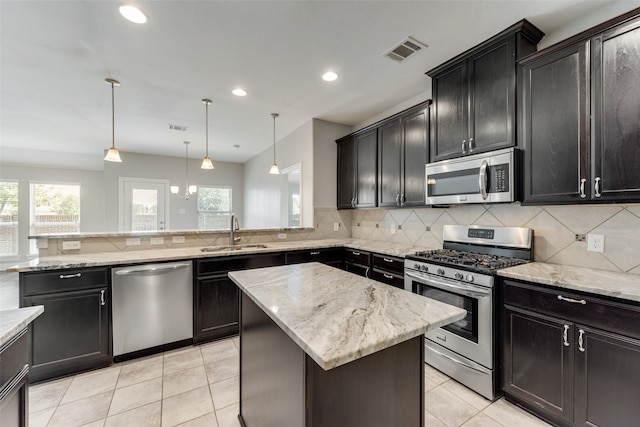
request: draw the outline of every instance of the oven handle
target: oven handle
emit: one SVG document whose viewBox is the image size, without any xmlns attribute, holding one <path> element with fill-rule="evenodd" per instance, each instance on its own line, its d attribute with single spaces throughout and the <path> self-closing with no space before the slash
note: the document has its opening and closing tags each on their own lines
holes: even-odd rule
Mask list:
<svg viewBox="0 0 640 427">
<path fill-rule="evenodd" d="M 481 195 L 483 200 L 486 200 L 488 196 L 487 187 L 487 170 L 488 164 L 486 160 L 484 160 L 480 168 L 479 175 L 479 187 Z"/>
<path fill-rule="evenodd" d="M 405 275 L 409 277 L 417 280 L 424 284 L 431 285 L 439 289 L 446 290 L 453 290 L 467 296 L 474 297 L 486 297 L 490 295 L 492 290 L 487 288 L 482 288 L 471 285 L 460 285 L 422 276 L 414 273 L 405 271 Z"/>
<path fill-rule="evenodd" d="M 430 346 L 429 350 L 446 359 L 447 359 L 452 362 L 479 373 L 484 374 L 486 373 L 474 367 L 464 363 L 459 360 L 455 359 L 452 357 L 440 352 L 436 350 Z"/>
</svg>

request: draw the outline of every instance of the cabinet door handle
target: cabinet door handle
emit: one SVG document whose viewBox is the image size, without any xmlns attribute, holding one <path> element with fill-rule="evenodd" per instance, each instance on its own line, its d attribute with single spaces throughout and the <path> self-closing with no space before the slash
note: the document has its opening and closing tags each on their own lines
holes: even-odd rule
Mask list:
<svg viewBox="0 0 640 427">
<path fill-rule="evenodd" d="M 587 302 L 584 299 L 578 300 L 570 298 L 567 298 L 560 295 L 557 295 L 557 299 L 559 300 L 568 302 L 572 303 L 576 303 L 584 305 L 586 305 Z"/>
<path fill-rule="evenodd" d="M 314 251 L 310 252 L 310 255 L 315 256 L 315 255 L 319 255 L 321 253 L 318 251 Z"/>
<path fill-rule="evenodd" d="M 105 290 L 101 290 L 100 299 L 100 303 L 102 306 L 106 305 L 105 296 Z"/>
<path fill-rule="evenodd" d="M 470 138 L 469 141 L 469 152 L 472 153 L 474 148 L 474 138 Z"/>
<path fill-rule="evenodd" d="M 400 195 L 399 192 L 396 196 L 396 206 L 400 206 Z"/>
<path fill-rule="evenodd" d="M 383 272 L 383 276 L 388 279 L 393 279 L 394 277 L 394 276 L 384 273 Z"/>
<path fill-rule="evenodd" d="M 58 277 L 61 279 L 77 278 L 81 277 L 81 273 L 75 273 L 77 274 L 61 275 Z"/>
<path fill-rule="evenodd" d="M 586 180 L 584 178 L 580 180 L 579 190 L 581 199 L 582 198 L 586 198 L 585 188 Z"/>
<path fill-rule="evenodd" d="M 390 258 L 383 257 L 383 260 L 386 262 L 392 263 L 395 261 L 392 259 L 388 259 Z"/>
<path fill-rule="evenodd" d="M 569 325 L 564 325 L 563 336 L 563 345 L 568 347 L 570 345 L 568 341 L 568 331 L 570 327 Z"/>
<path fill-rule="evenodd" d="M 466 139 L 462 141 L 462 147 L 461 145 L 462 154 L 466 154 Z"/>
<path fill-rule="evenodd" d="M 585 352 L 585 349 L 583 345 L 584 344 L 583 340 L 583 336 L 585 332 L 584 330 L 580 329 L 579 328 L 578 346 L 579 351 L 581 352 Z"/>
<path fill-rule="evenodd" d="M 368 266 L 365 271 L 365 276 L 366 278 L 370 278 L 369 274 L 370 270 L 370 269 Z"/>
<path fill-rule="evenodd" d="M 599 198 L 600 196 L 601 198 L 600 185 L 601 179 L 600 177 L 596 177 L 595 180 L 595 197 Z"/>
<path fill-rule="evenodd" d="M 400 198 L 400 205 L 401 207 L 404 206 L 406 200 L 405 197 L 404 193 L 401 193 Z"/>
</svg>

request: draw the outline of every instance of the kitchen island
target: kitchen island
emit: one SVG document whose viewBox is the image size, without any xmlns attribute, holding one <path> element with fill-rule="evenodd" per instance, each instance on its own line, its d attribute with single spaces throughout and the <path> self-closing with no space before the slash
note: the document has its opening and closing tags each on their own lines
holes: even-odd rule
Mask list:
<svg viewBox="0 0 640 427">
<path fill-rule="evenodd" d="M 240 421 L 245 427 L 266 426 L 370 426 L 424 426 L 424 332 L 464 318 L 464 310 L 318 263 L 308 263 L 232 272 L 228 276 L 242 289 L 240 323 Z"/>
</svg>

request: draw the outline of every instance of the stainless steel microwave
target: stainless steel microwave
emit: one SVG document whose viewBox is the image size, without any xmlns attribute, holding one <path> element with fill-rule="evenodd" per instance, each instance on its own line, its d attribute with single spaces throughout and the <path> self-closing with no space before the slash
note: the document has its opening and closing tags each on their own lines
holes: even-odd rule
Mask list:
<svg viewBox="0 0 640 427">
<path fill-rule="evenodd" d="M 516 198 L 515 170 L 517 151 L 513 148 L 499 150 L 426 164 L 426 200 L 428 205 L 440 205 L 474 203 L 486 203 L 513 202 Z"/>
</svg>

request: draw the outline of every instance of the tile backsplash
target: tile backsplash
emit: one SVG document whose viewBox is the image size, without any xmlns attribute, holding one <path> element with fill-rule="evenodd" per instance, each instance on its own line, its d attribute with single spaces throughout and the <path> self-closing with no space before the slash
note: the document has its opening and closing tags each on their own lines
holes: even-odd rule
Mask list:
<svg viewBox="0 0 640 427">
<path fill-rule="evenodd" d="M 528 227 L 534 229 L 534 260 L 557 264 L 593 268 L 603 270 L 640 274 L 640 205 L 526 206 L 515 204 L 465 205 L 443 208 L 436 208 L 384 210 L 358 210 L 352 212 L 352 230 L 351 237 L 403 244 L 410 244 L 439 249 L 442 245 L 442 226 L 449 224 Z M 578 240 L 588 233 L 603 235 L 605 240 L 603 253 L 587 251 L 587 242 Z"/>
</svg>

